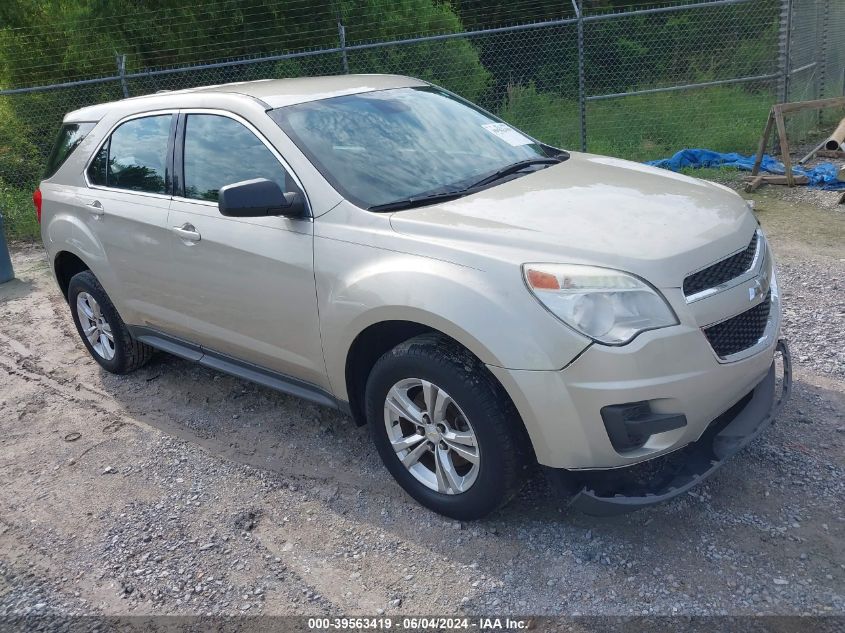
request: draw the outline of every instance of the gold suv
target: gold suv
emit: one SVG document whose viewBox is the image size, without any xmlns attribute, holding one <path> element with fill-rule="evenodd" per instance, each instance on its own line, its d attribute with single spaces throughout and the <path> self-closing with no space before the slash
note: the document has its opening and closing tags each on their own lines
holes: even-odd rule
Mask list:
<svg viewBox="0 0 845 633">
<path fill-rule="evenodd" d="M 361 425 L 367 424 L 386 467 L 409 494 L 432 510 L 460 519 L 481 518 L 517 493 L 530 465 L 539 463 L 582 510 L 599 515 L 626 511 L 677 496 L 708 476 L 770 423 L 790 386 L 789 351 L 779 337 L 781 306 L 771 251 L 753 214 L 737 194 L 722 186 L 608 157 L 568 152 L 545 145 L 465 100 L 423 81 L 401 76 L 347 76 L 259 81 L 162 93 L 84 108 L 66 116 L 35 199 L 43 241 L 83 343 L 103 369 L 122 374 L 140 366 L 158 349 L 348 413 Z M 637 465 L 648 460 L 659 478 L 644 478 Z"/>
</svg>

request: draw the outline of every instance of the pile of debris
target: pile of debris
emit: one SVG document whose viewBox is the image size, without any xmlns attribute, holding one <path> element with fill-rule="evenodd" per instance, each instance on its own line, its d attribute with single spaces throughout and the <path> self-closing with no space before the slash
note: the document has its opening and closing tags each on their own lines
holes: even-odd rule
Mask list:
<svg viewBox="0 0 845 633">
<path fill-rule="evenodd" d="M 747 192 L 753 191 L 763 184 L 784 184 L 790 187 L 797 185 L 806 185 L 809 181 L 808 177 L 794 172 L 790 156 L 790 149 L 784 119 L 785 114 L 803 111 L 845 107 L 845 96 L 826 99 L 776 104 L 771 108 L 750 176 L 746 178 L 747 183 L 745 188 Z M 799 161 L 799 166 L 816 157 L 822 157 L 845 161 L 845 118 L 843 118 L 830 136 Z M 781 156 L 784 168 L 784 175 L 760 175 L 760 170 L 768 143 L 774 127 L 777 128 Z M 840 182 L 845 182 L 845 164 L 839 163 L 837 178 Z M 845 204 L 845 192 L 839 199 L 839 204 Z"/>
</svg>

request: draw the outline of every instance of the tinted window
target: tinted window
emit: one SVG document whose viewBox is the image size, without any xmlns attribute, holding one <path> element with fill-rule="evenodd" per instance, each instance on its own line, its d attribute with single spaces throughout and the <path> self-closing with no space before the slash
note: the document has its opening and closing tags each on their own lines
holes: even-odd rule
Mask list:
<svg viewBox="0 0 845 633">
<path fill-rule="evenodd" d="M 87 135 L 96 124 L 88 122 L 81 123 L 64 124 L 61 128 L 47 161 L 44 177 L 48 178 L 55 174 L 59 168 Z"/>
<path fill-rule="evenodd" d="M 256 135 L 240 123 L 230 118 L 216 115 L 195 114 L 187 116 L 184 147 L 185 197 L 206 200 L 217 201 L 219 189 L 225 185 L 256 178 L 264 178 L 277 182 L 283 191 L 290 191 L 284 169 L 273 154 Z"/>
<path fill-rule="evenodd" d="M 166 172 L 168 141 L 171 125 L 172 115 L 168 114 L 130 120 L 117 128 L 112 134 L 110 140 L 89 167 L 89 178 L 93 183 L 105 177 L 105 184 L 110 187 L 163 194 L 166 190 Z"/>
</svg>

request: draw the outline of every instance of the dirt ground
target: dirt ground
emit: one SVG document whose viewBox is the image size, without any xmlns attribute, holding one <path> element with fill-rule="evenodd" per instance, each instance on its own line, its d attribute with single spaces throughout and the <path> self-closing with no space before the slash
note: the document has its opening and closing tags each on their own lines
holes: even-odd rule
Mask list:
<svg viewBox="0 0 845 633">
<path fill-rule="evenodd" d="M 786 303 L 785 328 L 796 357 L 794 396 L 777 424 L 707 483 L 671 503 L 623 517 L 599 520 L 568 510 L 537 474 L 514 502 L 488 520 L 466 524 L 444 520 L 410 501 L 382 467 L 366 433 L 340 414 L 162 354 L 140 371 L 121 378 L 104 373 L 84 351 L 39 245 L 17 245 L 12 252 L 18 280 L 0 286 L 0 616 L 31 614 L 479 614 L 845 614 L 845 211 L 833 207 L 834 193 L 810 201 L 785 199 L 771 188 L 755 195 L 757 210 L 778 255 Z"/>
</svg>

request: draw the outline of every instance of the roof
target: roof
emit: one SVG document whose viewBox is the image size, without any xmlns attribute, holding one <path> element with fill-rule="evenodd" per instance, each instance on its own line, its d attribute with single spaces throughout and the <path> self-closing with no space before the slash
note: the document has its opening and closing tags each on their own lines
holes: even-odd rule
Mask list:
<svg viewBox="0 0 845 633">
<path fill-rule="evenodd" d="M 236 93 L 258 98 L 272 107 L 277 107 L 337 96 L 393 88 L 426 85 L 423 81 L 408 77 L 396 75 L 366 74 L 345 75 L 261 80 L 226 84 L 188 89 L 184 92 L 217 92 Z"/>
<path fill-rule="evenodd" d="M 205 86 L 155 93 L 92 106 L 69 113 L 65 120 L 84 120 L 99 119 L 109 110 L 120 104 L 124 106 L 132 105 L 136 109 L 142 110 L 148 101 L 161 107 L 167 101 L 167 107 L 180 107 L 179 103 L 172 103 L 171 98 L 179 95 L 202 94 L 213 93 L 244 96 L 259 100 L 269 108 L 275 108 L 338 96 L 396 88 L 428 85 L 425 81 L 398 75 L 366 74 L 351 74 L 344 75 L 262 80 Z"/>
</svg>

